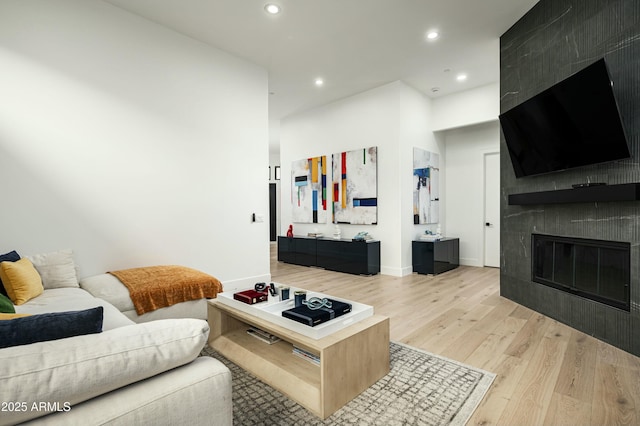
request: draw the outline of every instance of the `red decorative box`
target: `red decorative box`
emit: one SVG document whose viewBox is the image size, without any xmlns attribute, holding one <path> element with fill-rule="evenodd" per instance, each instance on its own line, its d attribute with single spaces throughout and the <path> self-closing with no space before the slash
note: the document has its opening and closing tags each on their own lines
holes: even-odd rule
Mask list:
<svg viewBox="0 0 640 426">
<path fill-rule="evenodd" d="M 258 292 L 252 289 L 249 290 L 242 291 L 240 292 L 234 293 L 234 299 L 248 304 L 253 304 L 269 300 L 268 299 L 268 290 Z"/>
</svg>

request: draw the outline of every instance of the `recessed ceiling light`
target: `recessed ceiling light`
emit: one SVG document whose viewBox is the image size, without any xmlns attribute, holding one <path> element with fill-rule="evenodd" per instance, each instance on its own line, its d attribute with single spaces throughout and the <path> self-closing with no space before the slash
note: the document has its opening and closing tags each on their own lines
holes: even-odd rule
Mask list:
<svg viewBox="0 0 640 426">
<path fill-rule="evenodd" d="M 439 37 L 439 33 L 436 31 L 431 31 L 427 33 L 426 38 L 429 40 L 434 40 L 438 38 Z"/>
<path fill-rule="evenodd" d="M 440 88 L 438 87 L 435 87 L 431 88 L 431 90 L 434 94 L 435 93 L 439 92 Z"/>
<path fill-rule="evenodd" d="M 281 9 L 280 6 L 279 6 L 275 4 L 268 4 L 266 5 L 265 5 L 264 9 L 267 13 L 275 15 L 276 14 L 280 13 Z"/>
<path fill-rule="evenodd" d="M 315 85 L 318 86 L 323 86 L 324 82 L 322 78 L 316 78 L 314 82 Z"/>
<path fill-rule="evenodd" d="M 465 74 L 459 74 L 456 76 L 456 80 L 460 82 L 465 81 L 467 79 L 467 75 Z"/>
</svg>

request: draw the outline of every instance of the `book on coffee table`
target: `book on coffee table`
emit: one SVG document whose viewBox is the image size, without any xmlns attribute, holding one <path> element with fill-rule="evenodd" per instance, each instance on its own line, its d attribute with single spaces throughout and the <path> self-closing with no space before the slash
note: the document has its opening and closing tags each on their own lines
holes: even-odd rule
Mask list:
<svg viewBox="0 0 640 426">
<path fill-rule="evenodd" d="M 320 365 L 320 357 L 308 351 L 294 345 L 292 353 L 296 356 L 297 356 L 306 360 L 316 365 Z"/>
<path fill-rule="evenodd" d="M 343 315 L 347 313 L 351 312 L 352 308 L 351 304 L 330 299 L 328 299 L 331 304 L 331 308 L 325 307 L 321 307 L 316 309 L 312 309 L 305 305 L 282 311 L 282 316 L 309 326 L 313 327 Z"/>
<path fill-rule="evenodd" d="M 246 331 L 249 335 L 271 345 L 272 344 L 277 342 L 281 340 L 280 338 L 256 327 L 251 327 Z"/>
</svg>

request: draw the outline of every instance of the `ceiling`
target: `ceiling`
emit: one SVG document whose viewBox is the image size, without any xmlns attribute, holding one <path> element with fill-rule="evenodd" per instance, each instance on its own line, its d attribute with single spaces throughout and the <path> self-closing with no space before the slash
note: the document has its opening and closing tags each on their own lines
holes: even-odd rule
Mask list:
<svg viewBox="0 0 640 426">
<path fill-rule="evenodd" d="M 239 0 L 103 0 L 114 5 L 266 68 L 269 76 L 269 99 L 270 145 L 272 149 L 278 145 L 280 118 L 356 94 L 399 79 L 433 98 L 499 81 L 499 37 L 532 7 L 539 0 Z M 278 15 L 268 15 L 263 8 L 268 3 L 278 4 L 282 9 Z M 436 40 L 427 40 L 426 33 L 435 29 L 440 35 Z M 467 79 L 461 83 L 455 79 L 459 73 L 467 74 Z M 313 83 L 319 77 L 325 81 L 320 88 Z"/>
</svg>

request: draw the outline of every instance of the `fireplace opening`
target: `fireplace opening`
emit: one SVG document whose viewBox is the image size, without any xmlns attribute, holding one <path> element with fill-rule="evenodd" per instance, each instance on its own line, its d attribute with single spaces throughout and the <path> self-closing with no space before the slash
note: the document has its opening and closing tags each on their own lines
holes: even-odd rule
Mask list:
<svg viewBox="0 0 640 426">
<path fill-rule="evenodd" d="M 532 281 L 628 311 L 630 310 L 630 243 L 565 237 L 537 234 L 532 234 Z"/>
</svg>

